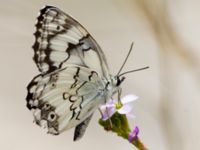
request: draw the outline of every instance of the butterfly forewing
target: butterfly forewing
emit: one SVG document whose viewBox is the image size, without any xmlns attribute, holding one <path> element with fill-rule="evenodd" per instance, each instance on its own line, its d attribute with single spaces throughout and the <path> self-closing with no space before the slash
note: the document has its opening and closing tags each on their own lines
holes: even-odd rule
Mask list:
<svg viewBox="0 0 200 150">
<path fill-rule="evenodd" d="M 68 15 L 59 9 L 55 7 L 50 6 L 46 6 L 46 7 L 42 9 L 37 19 L 35 37 L 35 42 L 33 46 L 35 54 L 34 55 L 34 59 L 39 69 L 43 74 L 48 73 L 53 71 L 64 67 L 69 64 L 74 64 L 87 67 L 92 69 L 99 73 L 103 77 L 108 78 L 108 68 L 106 60 L 104 55 L 100 47 L 92 37 L 78 22 Z"/>
</svg>

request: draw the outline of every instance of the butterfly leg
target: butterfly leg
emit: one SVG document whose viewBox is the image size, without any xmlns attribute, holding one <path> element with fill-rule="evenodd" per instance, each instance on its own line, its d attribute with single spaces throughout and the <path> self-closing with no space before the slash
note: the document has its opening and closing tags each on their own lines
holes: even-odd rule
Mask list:
<svg viewBox="0 0 200 150">
<path fill-rule="evenodd" d="M 113 127 L 111 118 L 110 117 L 108 118 L 110 125 L 111 130 L 112 128 Z M 106 106 L 106 112 L 109 117 L 109 115 L 108 108 Z"/>
<path fill-rule="evenodd" d="M 103 118 L 103 113 L 99 107 L 98 109 L 101 115 L 101 118 Z"/>
<path fill-rule="evenodd" d="M 121 104 L 121 96 L 122 90 L 120 88 L 118 91 L 118 103 Z"/>
</svg>

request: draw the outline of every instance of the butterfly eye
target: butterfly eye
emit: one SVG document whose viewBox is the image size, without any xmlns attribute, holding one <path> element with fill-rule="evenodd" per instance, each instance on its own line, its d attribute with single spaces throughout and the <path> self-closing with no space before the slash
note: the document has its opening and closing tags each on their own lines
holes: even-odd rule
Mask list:
<svg viewBox="0 0 200 150">
<path fill-rule="evenodd" d="M 117 86 L 118 86 L 124 81 L 125 77 L 122 77 L 121 80 L 118 76 L 117 79 L 116 87 Z"/>
<path fill-rule="evenodd" d="M 56 116 L 55 111 L 54 113 L 53 111 L 49 113 L 48 116 L 48 120 L 52 122 L 56 120 Z"/>
<path fill-rule="evenodd" d="M 119 86 L 121 83 L 121 79 L 120 81 L 119 77 L 117 77 L 117 81 L 116 86 Z"/>
</svg>

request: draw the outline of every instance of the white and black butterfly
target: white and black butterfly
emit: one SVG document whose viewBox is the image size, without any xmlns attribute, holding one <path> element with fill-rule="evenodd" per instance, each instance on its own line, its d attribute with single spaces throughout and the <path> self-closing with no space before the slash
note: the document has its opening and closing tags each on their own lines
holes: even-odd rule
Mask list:
<svg viewBox="0 0 200 150">
<path fill-rule="evenodd" d="M 94 111 L 98 108 L 99 105 L 104 103 L 115 93 L 120 90 L 120 85 L 124 78 L 118 75 L 114 76 L 109 73 L 109 71 L 105 56 L 100 47 L 84 27 L 71 17 L 56 7 L 50 6 L 46 6 L 41 10 L 37 19 L 35 37 L 35 42 L 33 46 L 34 52 L 34 56 L 33 58 L 40 72 L 30 83 L 27 88 L 28 90 L 28 94 L 26 98 L 27 102 L 27 106 L 33 113 L 36 124 L 47 128 L 49 133 L 57 135 L 70 128 L 75 127 L 74 140 L 76 140 L 82 137 Z"/>
</svg>

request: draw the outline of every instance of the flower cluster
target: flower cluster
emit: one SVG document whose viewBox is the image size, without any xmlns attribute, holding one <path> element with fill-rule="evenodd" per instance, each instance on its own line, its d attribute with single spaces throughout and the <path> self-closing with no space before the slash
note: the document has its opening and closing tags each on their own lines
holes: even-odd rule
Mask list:
<svg viewBox="0 0 200 150">
<path fill-rule="evenodd" d="M 109 119 L 116 113 L 123 115 L 126 115 L 127 118 L 130 119 L 134 118 L 134 115 L 130 112 L 132 112 L 132 105 L 131 107 L 132 102 L 133 102 L 139 98 L 135 95 L 129 94 L 131 95 L 127 95 L 120 100 L 121 101 L 114 99 L 110 99 L 106 104 L 101 106 L 100 109 L 102 113 L 102 120 L 105 121 Z M 136 126 L 133 131 L 130 131 L 128 135 L 128 138 L 129 142 L 133 142 L 137 137 L 139 132 L 139 128 Z"/>
<path fill-rule="evenodd" d="M 124 97 L 119 101 L 115 99 L 110 99 L 106 104 L 101 106 L 100 108 L 103 113 L 102 114 L 102 120 L 106 120 L 112 117 L 113 114 L 117 112 L 120 114 L 124 114 L 128 117 L 126 118 L 133 118 L 135 117 L 131 114 L 132 108 L 131 103 L 136 100 L 138 99 L 138 97 L 134 95 L 128 95 Z"/>
<path fill-rule="evenodd" d="M 128 140 L 131 144 L 135 145 L 138 149 L 143 150 L 147 150 L 147 149 L 140 140 L 138 136 L 139 132 L 139 129 L 137 125 L 131 132 L 131 128 L 130 130 L 128 119 L 133 119 L 134 117 L 135 116 L 131 113 L 132 111 L 132 102 L 133 102 L 138 99 L 138 97 L 134 95 L 130 94 L 132 95 L 127 95 L 121 99 L 115 100 L 117 99 L 111 99 L 105 104 L 101 106 L 100 105 L 100 109 L 102 116 L 103 117 L 99 120 L 99 124 L 104 127 L 105 130 L 107 131 L 111 131 L 115 133 L 119 136 L 123 137 L 123 138 Z"/>
</svg>

